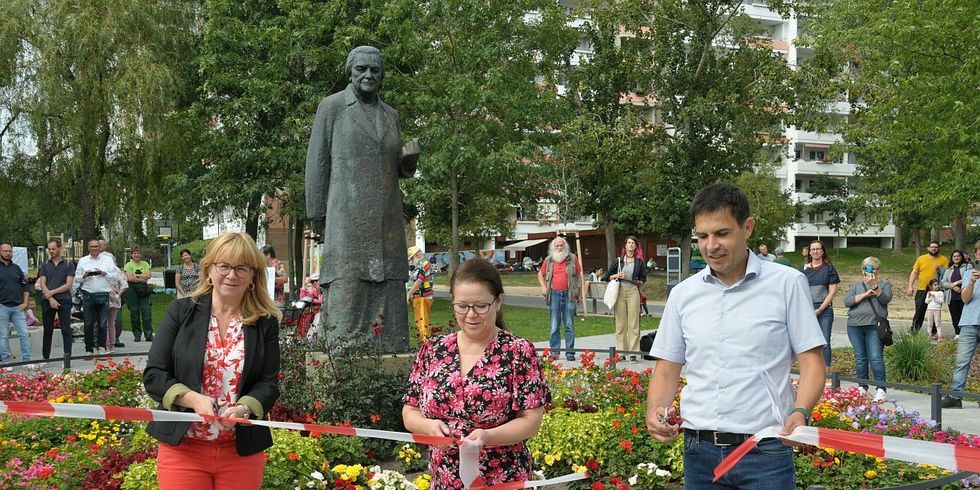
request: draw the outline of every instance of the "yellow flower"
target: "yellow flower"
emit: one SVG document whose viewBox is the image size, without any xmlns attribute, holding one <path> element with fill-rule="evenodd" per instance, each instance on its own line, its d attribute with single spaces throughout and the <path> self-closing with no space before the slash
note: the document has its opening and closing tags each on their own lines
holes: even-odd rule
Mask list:
<svg viewBox="0 0 980 490">
<path fill-rule="evenodd" d="M 830 455 L 834 455 L 835 453 L 835 449 L 831 448 L 823 448 L 823 449 L 826 453 Z"/>
<path fill-rule="evenodd" d="M 430 487 L 431 476 L 426 473 L 414 479 L 413 482 L 418 489 L 419 490 L 428 490 Z"/>
<path fill-rule="evenodd" d="M 877 477 L 877 472 L 874 470 L 869 470 L 864 473 L 865 478 L 872 479 Z"/>
<path fill-rule="evenodd" d="M 556 459 L 553 455 L 549 454 L 545 456 L 544 461 L 546 466 L 550 466 L 554 464 Z"/>
</svg>

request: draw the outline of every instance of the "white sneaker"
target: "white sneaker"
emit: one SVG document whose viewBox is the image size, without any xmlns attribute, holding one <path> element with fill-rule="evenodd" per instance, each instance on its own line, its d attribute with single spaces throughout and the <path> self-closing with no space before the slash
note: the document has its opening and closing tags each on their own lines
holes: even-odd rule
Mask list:
<svg viewBox="0 0 980 490">
<path fill-rule="evenodd" d="M 879 388 L 876 391 L 875 395 L 872 400 L 873 402 L 878 403 L 882 402 L 886 400 L 886 393 L 883 389 Z"/>
<path fill-rule="evenodd" d="M 866 389 L 862 387 L 858 387 L 858 394 L 861 396 L 867 396 L 868 394 Z"/>
<path fill-rule="evenodd" d="M 106 353 L 106 349 L 102 347 L 98 347 L 97 349 L 96 347 L 96 354 L 104 354 Z"/>
</svg>

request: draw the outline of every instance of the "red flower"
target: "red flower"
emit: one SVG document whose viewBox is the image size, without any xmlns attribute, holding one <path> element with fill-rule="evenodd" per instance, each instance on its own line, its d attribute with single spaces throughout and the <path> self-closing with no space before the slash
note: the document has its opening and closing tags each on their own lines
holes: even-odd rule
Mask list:
<svg viewBox="0 0 980 490">
<path fill-rule="evenodd" d="M 94 454 L 98 453 L 100 446 L 97 444 L 91 444 L 90 443 L 89 448 L 93 454 Z"/>
<path fill-rule="evenodd" d="M 587 469 L 591 471 L 595 471 L 599 468 L 599 464 L 596 460 L 590 459 L 586 462 L 586 465 Z"/>
<path fill-rule="evenodd" d="M 633 445 L 631 441 L 625 440 L 621 440 L 619 444 L 622 449 L 628 454 L 632 452 L 633 448 Z"/>
<path fill-rule="evenodd" d="M 619 429 L 621 426 L 622 425 L 620 421 L 619 420 L 615 420 L 613 421 L 612 422 L 612 426 L 617 429 Z"/>
<path fill-rule="evenodd" d="M 637 427 L 632 427 L 630 430 L 632 434 L 636 434 L 639 433 L 639 428 Z"/>
<path fill-rule="evenodd" d="M 376 423 L 380 422 L 381 418 L 381 416 L 377 414 L 373 414 L 370 416 L 370 420 L 372 423 Z"/>
<path fill-rule="evenodd" d="M 623 406 L 619 406 L 616 408 L 616 412 L 619 414 L 625 414 L 626 412 L 626 408 Z"/>
<path fill-rule="evenodd" d="M 54 472 L 54 470 L 50 467 L 45 467 L 40 470 L 40 471 L 38 475 L 40 478 L 47 478 L 51 476 Z"/>
<path fill-rule="evenodd" d="M 295 461 L 300 459 L 300 457 L 297 453 L 293 452 L 289 452 L 287 455 L 287 457 L 290 461 L 291 460 Z"/>
<path fill-rule="evenodd" d="M 381 336 L 382 334 L 382 328 L 378 323 L 374 323 L 373 325 L 372 323 L 372 329 L 375 336 Z"/>
<path fill-rule="evenodd" d="M 58 454 L 58 448 L 53 448 L 45 452 L 45 455 L 50 458 L 56 457 Z"/>
<path fill-rule="evenodd" d="M 591 488 L 591 490 L 606 490 L 602 483 L 597 481 L 598 482 L 595 482 Z"/>
<path fill-rule="evenodd" d="M 71 434 L 66 437 L 67 441 L 72 442 L 74 442 L 78 440 L 77 435 L 73 434 Z"/>
<path fill-rule="evenodd" d="M 318 400 L 314 404 L 314 408 L 317 410 L 321 410 L 324 406 L 323 402 Z"/>
</svg>

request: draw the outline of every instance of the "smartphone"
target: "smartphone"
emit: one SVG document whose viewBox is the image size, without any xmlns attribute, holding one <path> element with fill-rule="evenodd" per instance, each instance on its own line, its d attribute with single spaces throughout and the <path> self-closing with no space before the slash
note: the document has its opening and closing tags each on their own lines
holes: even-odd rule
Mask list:
<svg viewBox="0 0 980 490">
<path fill-rule="evenodd" d="M 96 270 L 92 270 L 94 271 L 88 271 L 85 275 L 86 277 L 95 276 L 100 274 L 100 272 Z"/>
<path fill-rule="evenodd" d="M 971 263 L 975 270 L 976 269 L 980 269 L 980 259 L 979 259 L 976 258 L 971 260 Z"/>
<path fill-rule="evenodd" d="M 865 279 L 873 279 L 874 277 L 874 270 L 872 266 L 871 265 L 867 265 L 864 269 L 864 273 L 863 274 Z"/>
<path fill-rule="evenodd" d="M 142 270 L 138 269 L 137 269 L 133 272 L 137 275 L 138 275 L 142 274 Z"/>
</svg>

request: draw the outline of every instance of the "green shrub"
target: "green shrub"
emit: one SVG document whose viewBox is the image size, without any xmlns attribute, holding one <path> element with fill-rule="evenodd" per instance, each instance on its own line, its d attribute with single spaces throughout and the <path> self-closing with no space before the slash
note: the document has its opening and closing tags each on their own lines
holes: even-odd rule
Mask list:
<svg viewBox="0 0 980 490">
<path fill-rule="evenodd" d="M 670 444 L 663 444 L 650 437 L 645 428 L 643 407 L 633 407 L 631 411 L 620 409 L 607 409 L 592 413 L 575 412 L 560 408 L 546 412 L 541 431 L 527 442 L 532 456 L 547 476 L 552 477 L 573 471 L 573 465 L 584 466 L 591 460 L 598 463 L 598 471 L 604 474 L 618 476 L 624 479 L 634 475 L 638 464 L 653 462 L 680 478 L 683 473 L 683 443 L 680 437 Z"/>
<path fill-rule="evenodd" d="M 294 488 L 294 481 L 302 479 L 308 480 L 310 475 L 315 471 L 322 471 L 324 461 L 323 452 L 317 439 L 302 436 L 299 432 L 290 430 L 273 430 L 274 445 L 266 451 L 267 458 L 262 488 Z"/>
<path fill-rule="evenodd" d="M 364 447 L 364 441 L 361 437 L 324 435 L 319 438 L 319 444 L 325 461 L 327 465 L 346 464 L 364 464 L 368 463 L 365 456 Z"/>
<path fill-rule="evenodd" d="M 946 368 L 936 352 L 936 348 L 929 340 L 927 336 L 916 332 L 899 334 L 893 346 L 889 348 L 886 357 L 886 362 L 889 378 L 898 381 L 919 383 L 946 378 Z"/>
<path fill-rule="evenodd" d="M 119 488 L 122 490 L 159 490 L 159 485 L 157 477 L 157 460 L 154 458 L 133 464 L 117 476 L 122 482 Z"/>
</svg>

